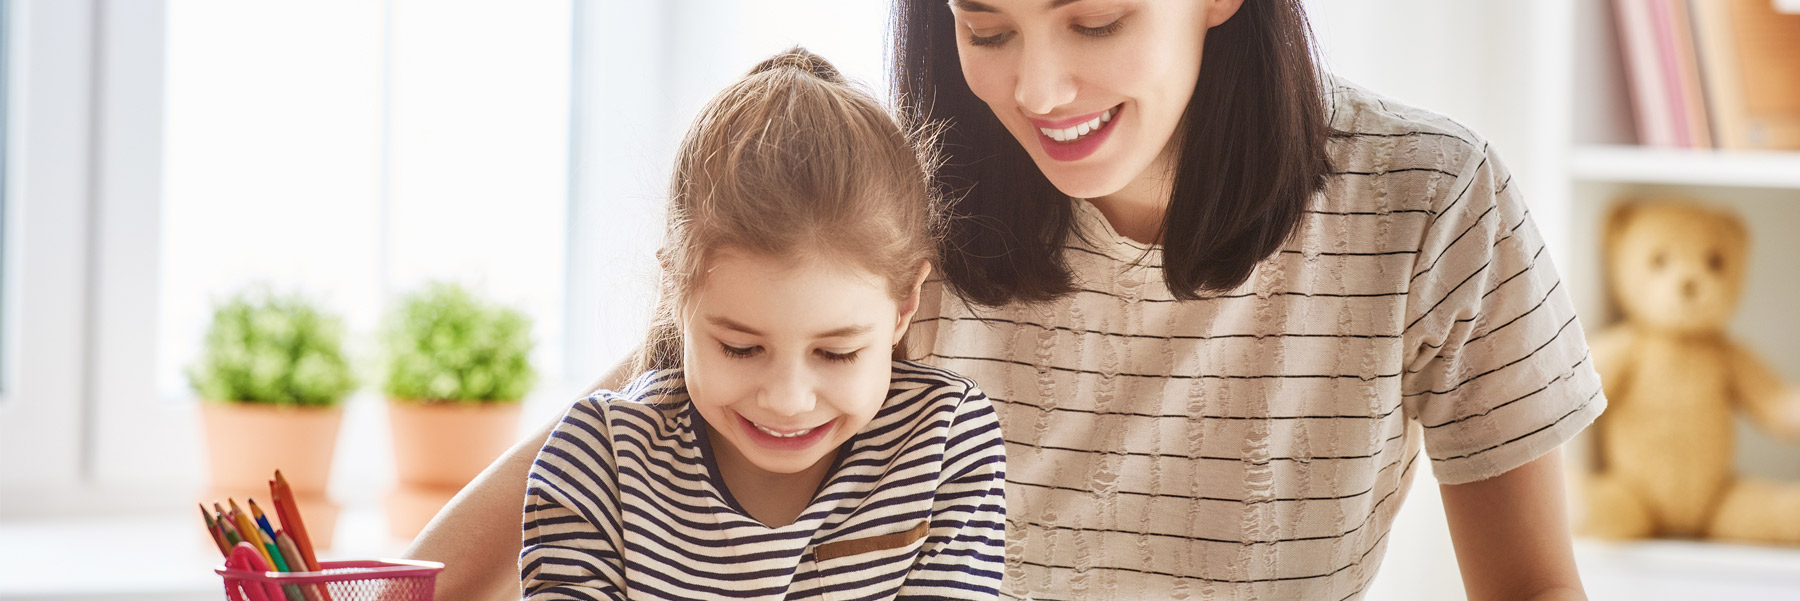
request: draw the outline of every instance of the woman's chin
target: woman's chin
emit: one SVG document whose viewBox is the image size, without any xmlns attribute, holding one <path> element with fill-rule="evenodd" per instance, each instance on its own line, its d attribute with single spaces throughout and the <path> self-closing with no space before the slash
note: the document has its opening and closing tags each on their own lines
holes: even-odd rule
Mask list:
<svg viewBox="0 0 1800 601">
<path fill-rule="evenodd" d="M 1057 163 L 1051 160 L 1046 159 L 1039 161 L 1039 167 L 1054 186 L 1062 193 L 1074 198 L 1089 199 L 1106 197 L 1123 189 L 1130 181 L 1130 177 L 1116 173 L 1117 169 L 1109 169 L 1107 165 L 1074 165 Z"/>
</svg>

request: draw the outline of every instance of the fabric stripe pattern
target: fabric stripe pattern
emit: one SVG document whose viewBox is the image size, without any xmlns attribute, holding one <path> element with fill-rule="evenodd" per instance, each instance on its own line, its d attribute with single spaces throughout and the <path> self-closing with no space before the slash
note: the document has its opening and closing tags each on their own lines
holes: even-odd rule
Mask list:
<svg viewBox="0 0 1800 601">
<path fill-rule="evenodd" d="M 703 419 L 694 411 L 679 370 L 645 373 L 620 393 L 603 391 L 572 405 L 539 453 L 529 474 L 519 569 L 528 599 L 994 599 L 998 594 L 1004 555 L 1005 452 L 994 407 L 971 381 L 941 369 L 910 362 L 894 362 L 888 399 L 872 421 L 846 443 L 812 501 L 793 524 L 771 529 L 748 516 L 731 497 L 712 459 Z"/>
<path fill-rule="evenodd" d="M 1079 229 L 1064 252 L 1080 291 L 1048 303 L 973 309 L 944 291 L 937 315 L 921 320 L 929 361 L 980 381 L 998 407 L 1010 458 L 1007 596 L 1038 599 L 1238 598 L 1342 600 L 1360 598 L 1380 563 L 1390 527 L 1417 470 L 1428 465 L 1443 484 L 1465 483 L 1499 475 L 1556 448 L 1593 420 L 1605 406 L 1579 321 L 1507 170 L 1483 140 L 1453 121 L 1338 82 L 1329 93 L 1333 127 L 1348 134 L 1330 142 L 1334 173 L 1284 250 L 1267 258 L 1241 288 L 1194 301 L 1175 300 L 1163 283 L 1160 249 L 1120 237 L 1090 203 L 1074 199 Z"/>
</svg>

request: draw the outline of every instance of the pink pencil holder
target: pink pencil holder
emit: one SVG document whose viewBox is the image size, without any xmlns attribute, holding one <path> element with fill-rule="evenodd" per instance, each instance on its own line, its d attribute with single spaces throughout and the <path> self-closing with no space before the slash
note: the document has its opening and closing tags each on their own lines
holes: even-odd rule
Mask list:
<svg viewBox="0 0 1800 601">
<path fill-rule="evenodd" d="M 222 565 L 213 570 L 223 578 L 227 598 L 233 601 L 287 601 L 286 591 L 298 591 L 303 599 L 315 601 L 432 601 L 436 576 L 443 568 L 443 564 L 436 562 L 390 559 L 375 561 L 347 561 L 321 562 L 321 570 L 314 572 L 261 572 L 233 569 Z"/>
</svg>

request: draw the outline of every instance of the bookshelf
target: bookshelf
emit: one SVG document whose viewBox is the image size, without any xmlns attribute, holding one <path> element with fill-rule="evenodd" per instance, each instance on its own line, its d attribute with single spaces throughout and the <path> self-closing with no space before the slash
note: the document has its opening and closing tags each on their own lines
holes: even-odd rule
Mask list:
<svg viewBox="0 0 1800 601">
<path fill-rule="evenodd" d="M 1754 188 L 1800 192 L 1800 152 L 1725 152 L 1709 150 L 1666 149 L 1617 144 L 1590 144 L 1575 147 L 1571 153 L 1569 167 L 1575 182 L 1614 182 L 1677 186 Z"/>
<path fill-rule="evenodd" d="M 1570 125 L 1561 135 L 1541 136 L 1533 152 L 1553 160 L 1557 168 L 1539 171 L 1552 176 L 1554 209 L 1566 224 L 1560 268 L 1590 334 L 1616 321 L 1605 286 L 1600 233 L 1611 205 L 1632 198 L 1682 198 L 1725 207 L 1740 214 L 1750 231 L 1751 265 L 1740 306 L 1729 331 L 1733 336 L 1756 351 L 1791 383 L 1800 384 L 1800 300 L 1800 207 L 1800 152 L 1657 148 L 1639 145 L 1625 61 L 1617 34 L 1613 0 L 1577 0 L 1572 3 L 1538 3 L 1541 17 L 1568 34 L 1542 62 L 1534 86 L 1550 113 L 1541 117 Z M 1599 542 L 1583 540 L 1576 548 L 1591 599 L 1660 599 L 1701 598 L 1800 599 L 1800 548 L 1755 547 L 1688 541 Z M 1741 473 L 1800 484 L 1800 444 L 1776 440 L 1745 423 L 1738 424 L 1738 467 Z"/>
</svg>

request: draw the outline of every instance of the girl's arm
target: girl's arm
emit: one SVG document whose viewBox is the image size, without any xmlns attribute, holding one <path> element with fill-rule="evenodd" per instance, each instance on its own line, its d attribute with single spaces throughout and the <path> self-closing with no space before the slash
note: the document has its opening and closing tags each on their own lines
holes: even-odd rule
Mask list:
<svg viewBox="0 0 1800 601">
<path fill-rule="evenodd" d="M 531 601 L 615 599 L 624 600 L 626 593 L 622 549 L 622 529 L 618 473 L 605 401 L 589 399 L 574 404 L 538 454 L 529 472 L 524 503 L 522 549 L 518 559 L 524 596 Z"/>
<path fill-rule="evenodd" d="M 1472 601 L 1503 600 L 1586 600 L 1573 557 L 1560 450 L 1552 450 L 1546 455 L 1493 478 L 1457 485 L 1444 485 L 1440 488 L 1467 597 Z"/>
<path fill-rule="evenodd" d="M 997 599 L 1005 559 L 1005 470 L 1004 447 L 993 405 L 979 391 L 971 389 L 968 398 L 960 404 L 945 443 L 943 469 L 932 511 L 929 534 L 896 599 Z"/>
</svg>

